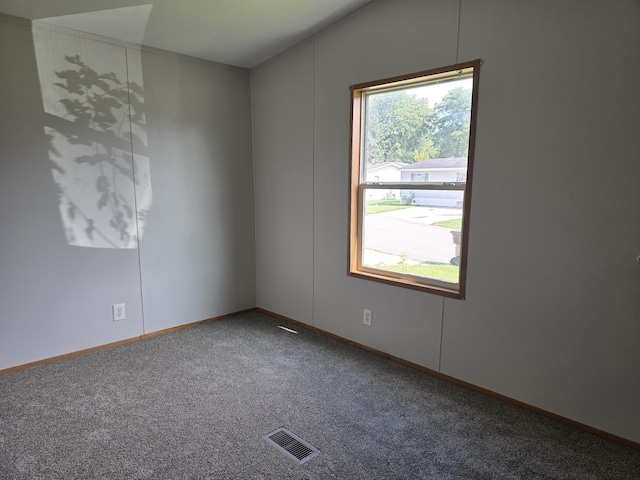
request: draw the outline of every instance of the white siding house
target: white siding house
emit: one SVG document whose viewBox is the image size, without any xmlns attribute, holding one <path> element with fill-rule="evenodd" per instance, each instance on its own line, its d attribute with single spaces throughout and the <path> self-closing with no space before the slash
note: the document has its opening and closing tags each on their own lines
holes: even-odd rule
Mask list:
<svg viewBox="0 0 640 480">
<path fill-rule="evenodd" d="M 385 163 L 367 164 L 366 177 L 366 182 L 398 182 L 402 181 L 401 172 L 404 167 L 408 165 L 407 163 L 393 162 Z M 396 190 L 368 190 L 366 195 L 367 199 L 399 198 L 400 193 Z"/>
<path fill-rule="evenodd" d="M 400 182 L 466 182 L 467 162 L 467 158 L 440 158 L 438 159 L 429 159 L 404 166 L 401 170 Z M 412 192 L 415 196 L 413 204 L 418 205 L 422 205 L 448 207 L 461 207 L 463 200 L 463 191 L 433 191 L 417 190 Z"/>
</svg>

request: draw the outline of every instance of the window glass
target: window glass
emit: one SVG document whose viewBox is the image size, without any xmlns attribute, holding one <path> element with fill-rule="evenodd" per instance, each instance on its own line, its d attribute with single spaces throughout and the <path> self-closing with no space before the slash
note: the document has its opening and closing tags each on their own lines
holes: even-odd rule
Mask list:
<svg viewBox="0 0 640 480">
<path fill-rule="evenodd" d="M 475 117 L 474 106 L 477 102 L 478 61 L 446 68 L 352 87 L 352 146 L 350 222 L 350 274 L 411 287 L 429 290 L 463 299 L 470 199 L 470 184 L 473 156 Z M 375 171 L 375 182 L 370 181 Z"/>
</svg>

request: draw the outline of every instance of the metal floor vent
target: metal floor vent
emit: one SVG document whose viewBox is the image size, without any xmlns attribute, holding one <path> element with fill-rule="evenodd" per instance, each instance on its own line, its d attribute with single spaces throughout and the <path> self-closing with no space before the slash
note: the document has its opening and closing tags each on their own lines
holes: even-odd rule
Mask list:
<svg viewBox="0 0 640 480">
<path fill-rule="evenodd" d="M 282 427 L 264 436 L 263 439 L 265 440 L 297 463 L 302 464 L 309 460 L 320 453 L 319 450 L 309 444 L 293 433 Z"/>
</svg>

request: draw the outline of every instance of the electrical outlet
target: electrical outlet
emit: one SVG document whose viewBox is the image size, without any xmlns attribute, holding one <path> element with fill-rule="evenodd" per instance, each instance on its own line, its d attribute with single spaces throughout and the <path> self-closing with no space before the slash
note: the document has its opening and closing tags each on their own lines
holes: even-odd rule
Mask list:
<svg viewBox="0 0 640 480">
<path fill-rule="evenodd" d="M 113 306 L 112 304 L 113 322 L 118 321 L 125 320 L 125 304 L 114 304 Z"/>
<path fill-rule="evenodd" d="M 367 309 L 364 309 L 363 316 L 363 323 L 364 325 L 371 326 L 372 318 L 372 311 Z"/>
</svg>

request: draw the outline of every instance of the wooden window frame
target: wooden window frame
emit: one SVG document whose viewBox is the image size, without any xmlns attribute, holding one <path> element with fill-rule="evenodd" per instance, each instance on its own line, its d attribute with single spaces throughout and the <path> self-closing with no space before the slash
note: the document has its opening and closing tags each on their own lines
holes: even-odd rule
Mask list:
<svg viewBox="0 0 640 480">
<path fill-rule="evenodd" d="M 480 60 L 473 61 L 376 81 L 350 86 L 351 109 L 349 212 L 349 234 L 348 275 L 463 300 L 466 293 L 466 277 L 472 183 L 473 173 L 479 78 Z M 471 74 L 473 80 L 466 182 L 440 183 L 427 182 L 421 183 L 365 182 L 362 156 L 364 99 L 363 94 L 374 92 L 405 88 L 419 84 L 454 78 L 462 74 Z M 460 248 L 459 282 L 455 284 L 435 279 L 363 266 L 362 261 L 362 249 L 364 210 L 364 189 L 429 190 L 463 190 L 463 213 Z"/>
</svg>

